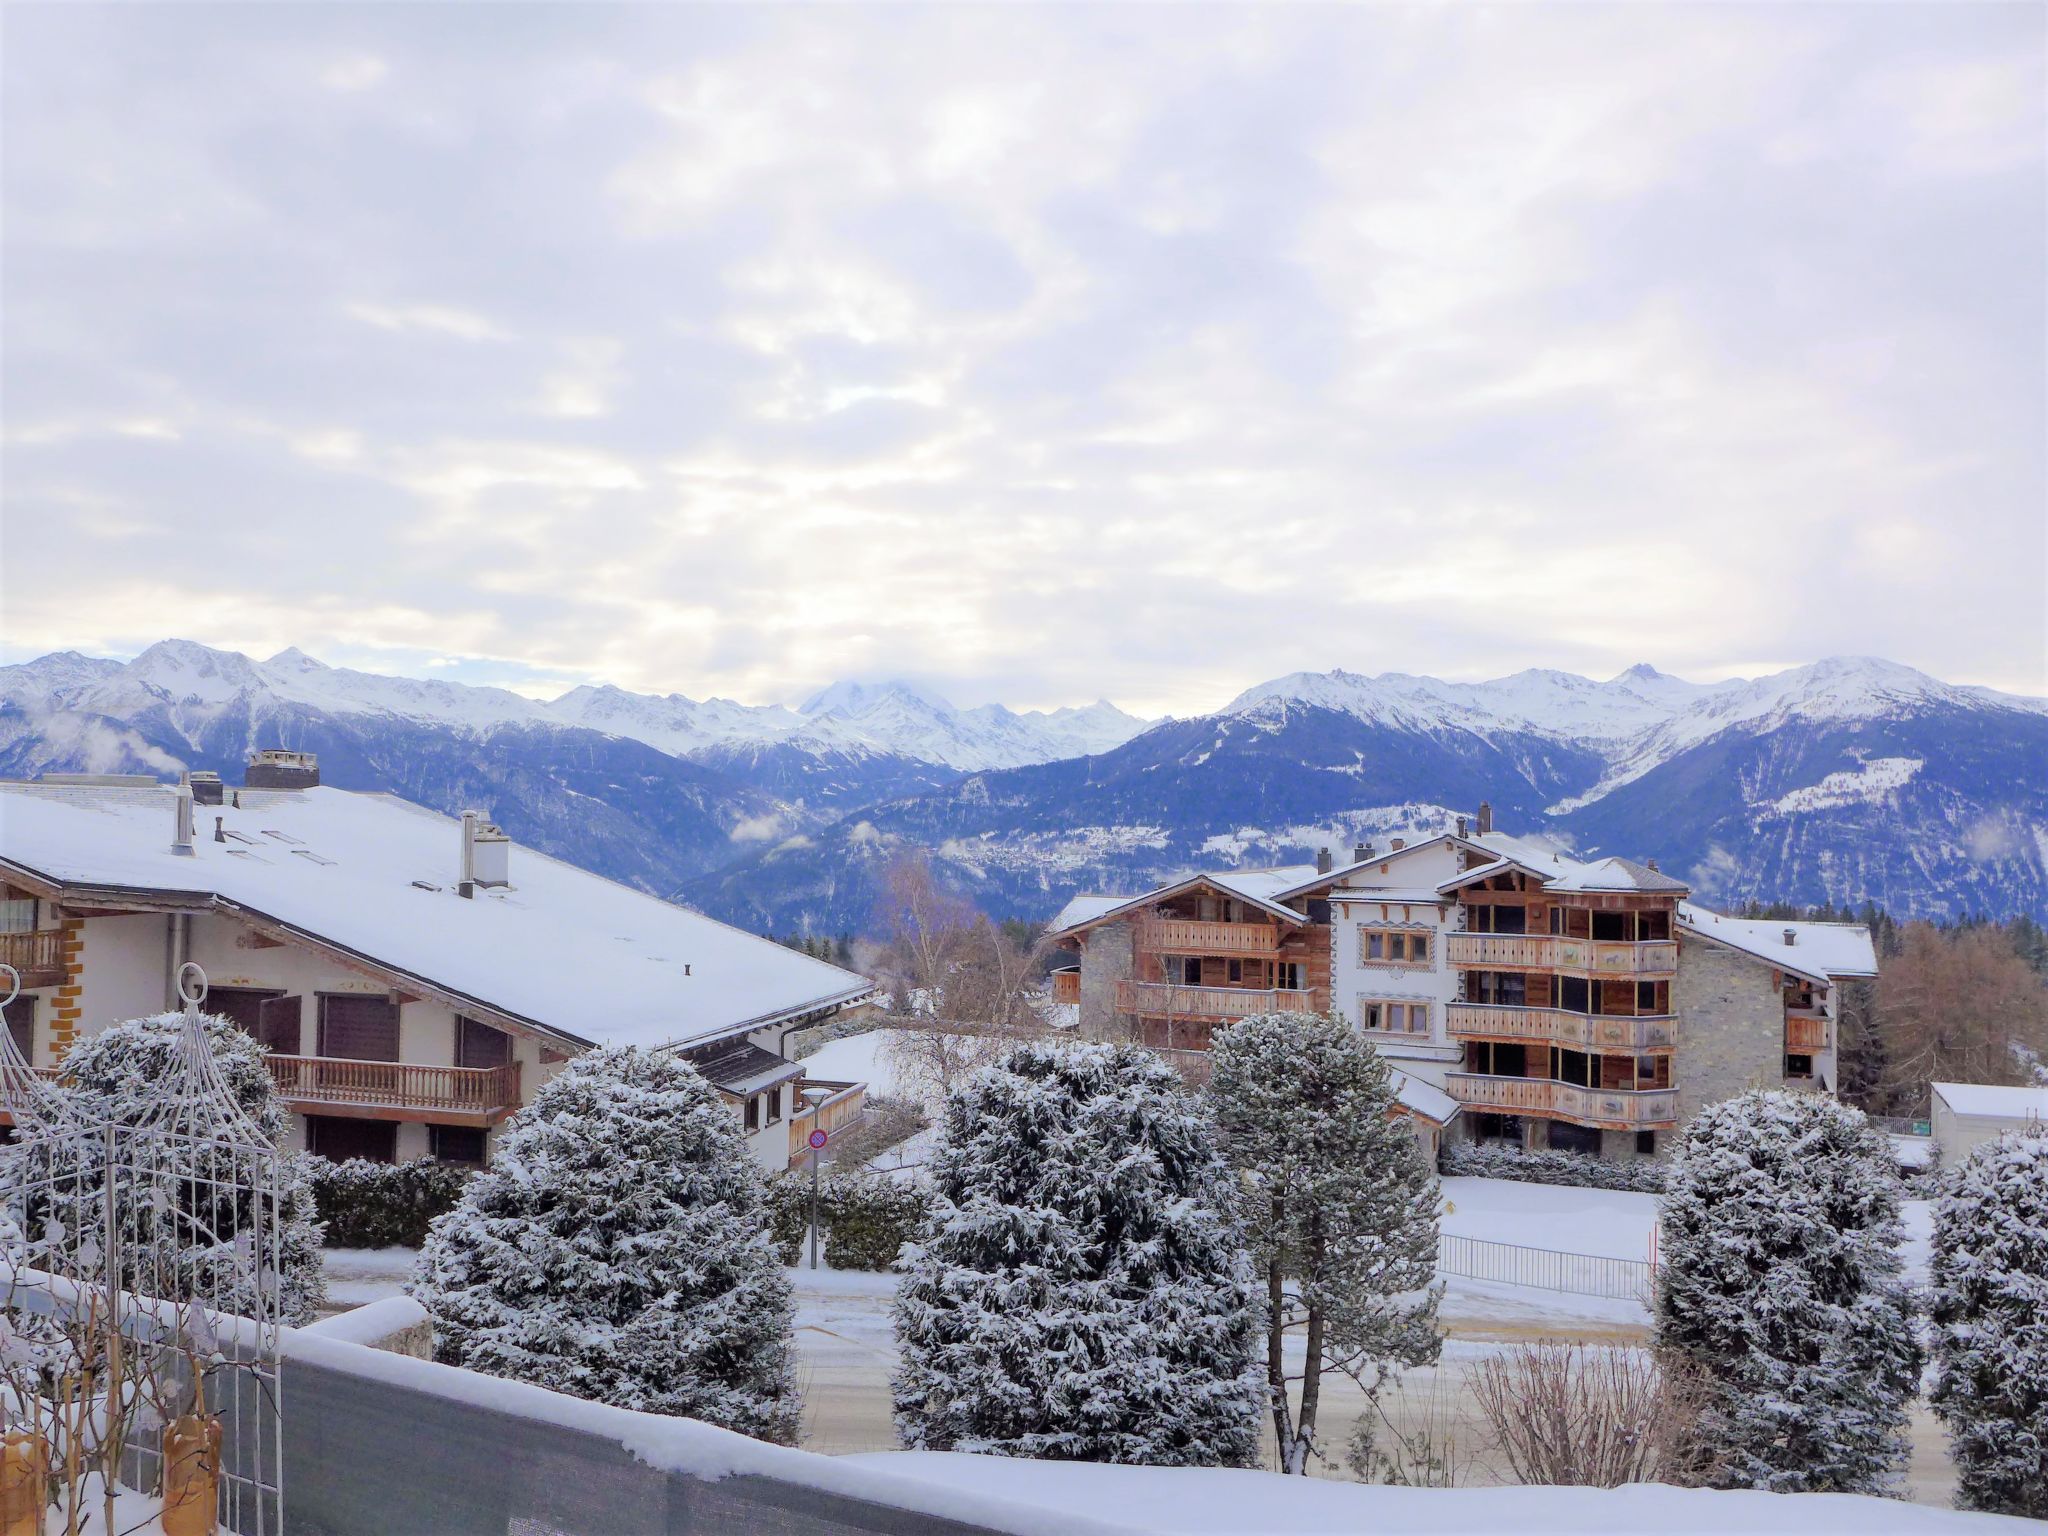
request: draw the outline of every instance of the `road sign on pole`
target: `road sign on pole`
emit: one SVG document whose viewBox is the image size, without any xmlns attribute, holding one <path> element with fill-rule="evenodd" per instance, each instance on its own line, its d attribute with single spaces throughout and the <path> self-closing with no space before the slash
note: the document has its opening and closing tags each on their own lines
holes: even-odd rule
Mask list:
<svg viewBox="0 0 2048 1536">
<path fill-rule="evenodd" d="M 808 1135 L 808 1145 L 814 1150 L 823 1149 L 827 1144 L 829 1139 L 827 1133 L 821 1129 L 814 1129 Z"/>
</svg>

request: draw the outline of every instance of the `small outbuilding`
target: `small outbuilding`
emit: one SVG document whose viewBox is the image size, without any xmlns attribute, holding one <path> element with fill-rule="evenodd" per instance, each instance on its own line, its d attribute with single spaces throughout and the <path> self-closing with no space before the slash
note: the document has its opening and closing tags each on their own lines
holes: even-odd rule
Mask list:
<svg viewBox="0 0 2048 1536">
<path fill-rule="evenodd" d="M 1937 1082 L 1931 1084 L 1933 1137 L 1945 1166 L 1951 1166 L 1982 1144 L 2005 1132 L 2048 1121 L 2048 1087 L 2023 1087 Z"/>
</svg>

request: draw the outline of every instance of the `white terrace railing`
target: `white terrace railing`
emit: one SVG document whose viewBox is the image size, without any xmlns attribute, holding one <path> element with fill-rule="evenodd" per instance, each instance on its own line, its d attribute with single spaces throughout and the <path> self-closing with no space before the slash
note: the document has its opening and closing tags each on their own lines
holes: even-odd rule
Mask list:
<svg viewBox="0 0 2048 1536">
<path fill-rule="evenodd" d="M 1446 1233 L 1440 1236 L 1437 1269 L 1440 1274 L 1503 1284 L 1619 1300 L 1649 1303 L 1654 1273 L 1647 1261 L 1532 1248 Z"/>
</svg>

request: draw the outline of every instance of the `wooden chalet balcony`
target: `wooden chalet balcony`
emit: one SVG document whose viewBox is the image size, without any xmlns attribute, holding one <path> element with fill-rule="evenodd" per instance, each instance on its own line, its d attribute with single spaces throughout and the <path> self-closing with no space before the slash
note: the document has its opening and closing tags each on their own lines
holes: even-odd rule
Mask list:
<svg viewBox="0 0 2048 1536">
<path fill-rule="evenodd" d="M 864 1115 L 866 1084 L 860 1083 L 822 1080 L 805 1078 L 792 1085 L 792 1091 L 797 1094 L 796 1105 L 789 1119 L 789 1158 L 792 1166 L 808 1157 L 808 1138 L 813 1128 L 822 1128 L 830 1139 Z M 814 1107 L 800 1096 L 804 1088 L 826 1088 L 834 1091 Z"/>
<path fill-rule="evenodd" d="M 1786 1047 L 1789 1053 L 1810 1054 L 1825 1052 L 1828 1044 L 1828 1029 L 1825 1015 L 1788 1011 L 1786 1018 Z"/>
<path fill-rule="evenodd" d="M 293 1109 L 304 1113 L 485 1127 L 500 1121 L 520 1106 L 520 1065 L 516 1062 L 496 1067 L 476 1068 L 273 1054 L 267 1060 L 277 1090 Z"/>
<path fill-rule="evenodd" d="M 1675 940 L 1602 941 L 1546 935 L 1454 933 L 1447 936 L 1447 957 L 1453 967 L 1510 970 L 1560 970 L 1602 977 L 1670 976 L 1676 973 L 1677 947 Z"/>
<path fill-rule="evenodd" d="M 1677 1094 L 1671 1089 L 1636 1091 L 1592 1089 L 1551 1080 L 1448 1073 L 1445 1085 L 1451 1096 L 1466 1106 L 1504 1113 L 1562 1119 L 1595 1128 L 1620 1130 L 1668 1129 L 1676 1126 Z"/>
<path fill-rule="evenodd" d="M 0 962 L 13 967 L 19 973 L 23 987 L 38 987 L 61 984 L 67 974 L 64 959 L 64 931 L 59 928 L 0 934 Z"/>
<path fill-rule="evenodd" d="M 1635 1051 L 1673 1048 L 1676 1044 L 1677 1018 L 1668 1015 L 1646 1016 L 1590 1015 L 1565 1010 L 1513 1005 L 1453 1003 L 1447 1009 L 1447 1029 L 1453 1037 L 1538 1041 L 1583 1049 L 1605 1049 Z"/>
<path fill-rule="evenodd" d="M 1117 983 L 1116 1006 L 1120 1012 L 1145 1016 L 1233 1020 L 1259 1014 L 1282 1011 L 1312 1011 L 1311 994 L 1305 990 L 1262 989 L 1192 986 L 1122 980 Z"/>
<path fill-rule="evenodd" d="M 1217 956 L 1271 956 L 1279 951 L 1281 936 L 1277 923 L 1251 923 L 1155 918 L 1140 924 L 1138 949 L 1154 953 Z"/>
</svg>

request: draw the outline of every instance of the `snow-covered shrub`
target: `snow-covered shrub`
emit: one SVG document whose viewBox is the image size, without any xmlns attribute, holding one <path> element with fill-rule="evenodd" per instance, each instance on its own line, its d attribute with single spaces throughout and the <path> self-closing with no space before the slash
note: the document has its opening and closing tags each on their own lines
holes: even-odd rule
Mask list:
<svg viewBox="0 0 2048 1536">
<path fill-rule="evenodd" d="M 1446 1141 L 1439 1152 L 1438 1167 L 1443 1176 L 1469 1176 L 1554 1185 L 1661 1194 L 1666 1185 L 1664 1165 L 1646 1158 L 1608 1160 L 1582 1153 L 1555 1150 L 1528 1151 L 1517 1147 Z"/>
<path fill-rule="evenodd" d="M 810 1218 L 811 1182 L 807 1165 L 771 1174 L 765 1179 L 763 1217 L 773 1248 L 782 1266 L 793 1266 L 802 1261 Z"/>
<path fill-rule="evenodd" d="M 454 1208 L 473 1169 L 428 1158 L 393 1164 L 355 1158 L 337 1163 L 316 1158 L 312 1173 L 312 1191 L 329 1247 L 367 1248 L 423 1246 L 432 1220 Z"/>
<path fill-rule="evenodd" d="M 824 1217 L 824 1259 L 833 1269 L 883 1271 L 893 1268 L 905 1243 L 913 1239 L 933 1204 L 929 1187 L 918 1177 L 880 1175 L 855 1169 L 828 1180 Z"/>
<path fill-rule="evenodd" d="M 686 1416 L 778 1442 L 793 1441 L 801 1409 L 792 1369 L 793 1292 L 767 1237 L 764 1182 L 736 1117 L 688 1063 L 631 1049 L 603 1049 L 578 1056 L 505 1125 L 489 1167 L 473 1175 L 455 1209 L 433 1223 L 412 1291 L 432 1315 L 443 1361 L 631 1409 Z"/>
<path fill-rule="evenodd" d="M 1934 1219 L 1929 1306 L 1935 1327 L 1933 1405 L 1950 1432 L 1959 1481 L 1957 1504 L 1965 1508 L 2048 1520 L 2048 1128 L 2036 1126 L 1981 1146 L 1945 1175 Z"/>
<path fill-rule="evenodd" d="M 177 1080 L 176 1062 L 184 1015 L 168 1012 L 113 1025 L 75 1046 L 65 1059 L 66 1094 L 71 1111 L 84 1123 L 112 1121 L 127 1125 L 143 1124 L 158 1106 L 166 1084 Z M 325 1296 L 320 1251 L 322 1240 L 311 1184 L 312 1159 L 304 1154 L 281 1154 L 278 1240 L 280 1253 L 279 1306 L 281 1319 L 291 1325 L 313 1321 Z M 248 1265 L 236 1249 L 236 1239 L 253 1219 L 247 1202 L 227 1205 L 199 1194 L 197 1186 L 187 1186 L 185 1198 L 205 1201 L 207 1209 L 193 1209 L 190 1230 L 206 1235 L 175 1258 L 175 1269 L 193 1276 L 197 1292 L 222 1309 L 254 1314 L 258 1304 L 247 1280 L 230 1278 Z M 204 1025 L 220 1075 L 235 1103 L 274 1146 L 282 1140 L 287 1120 L 259 1044 L 228 1020 L 207 1015 Z M 253 1162 L 247 1174 L 254 1182 L 261 1174 Z"/>
<path fill-rule="evenodd" d="M 1907 1458 L 1906 1421 L 1920 1362 L 1900 1253 L 1900 1182 L 1889 1146 L 1858 1111 L 1817 1095 L 1756 1090 L 1706 1108 L 1688 1125 L 1670 1170 L 1660 1216 L 1662 1261 L 1657 1277 L 1656 1344 L 1665 1375 L 1691 1406 L 1679 1440 L 1686 1475 L 1709 1486 L 1804 1492 L 1890 1493 Z"/>
<path fill-rule="evenodd" d="M 1306 1473 L 1311 1456 L 1323 1454 L 1317 1439 L 1320 1376 L 1330 1371 L 1348 1375 L 1372 1399 L 1394 1366 L 1427 1364 L 1438 1356 L 1436 1263 L 1440 1185 L 1398 1108 L 1391 1068 L 1346 1020 L 1334 1015 L 1278 1013 L 1241 1020 L 1213 1036 L 1208 1093 L 1223 1133 L 1225 1154 L 1240 1176 L 1239 1199 L 1257 1263 L 1284 1304 L 1267 1316 L 1266 1393 L 1283 1466 L 1290 1473 Z M 1299 1333 L 1306 1349 L 1301 1368 L 1282 1360 L 1282 1334 Z M 1369 1458 L 1370 1447 L 1353 1445 L 1353 1459 Z M 1290 1400 L 1290 1382 L 1301 1380 L 1298 1404 Z"/>
<path fill-rule="evenodd" d="M 1256 1459 L 1262 1386 L 1254 1360 L 1263 1306 L 1253 1271 L 1229 1214 L 1229 1177 L 1204 1106 L 1154 1054 L 1132 1046 L 1024 1044 L 956 1087 L 948 1097 L 931 1163 L 933 1211 L 905 1256 L 906 1272 L 893 1313 L 901 1360 L 892 1381 L 896 1424 L 905 1447 L 1125 1464 L 1245 1466 Z"/>
</svg>

